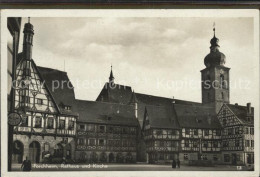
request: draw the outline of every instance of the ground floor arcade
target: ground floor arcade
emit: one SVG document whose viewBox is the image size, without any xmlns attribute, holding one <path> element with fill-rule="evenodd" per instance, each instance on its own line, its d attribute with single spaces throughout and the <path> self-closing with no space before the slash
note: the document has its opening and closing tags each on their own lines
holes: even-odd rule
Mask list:
<svg viewBox="0 0 260 177">
<path fill-rule="evenodd" d="M 57 137 L 51 136 L 25 135 L 15 134 L 13 138 L 13 154 L 12 159 L 13 163 L 22 163 L 22 161 L 26 159 L 26 157 L 33 163 L 38 163 L 43 162 L 46 157 L 61 158 L 70 159 L 74 159 L 75 145 L 74 141 L 72 137 Z"/>
</svg>

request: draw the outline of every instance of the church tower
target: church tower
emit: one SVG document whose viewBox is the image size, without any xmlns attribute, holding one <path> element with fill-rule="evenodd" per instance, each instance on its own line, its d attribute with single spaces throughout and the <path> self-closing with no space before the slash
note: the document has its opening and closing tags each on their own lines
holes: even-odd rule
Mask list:
<svg viewBox="0 0 260 177">
<path fill-rule="evenodd" d="M 202 91 L 202 102 L 203 104 L 211 106 L 215 108 L 215 113 L 217 114 L 224 102 L 225 103 L 229 103 L 230 94 L 229 87 L 229 72 L 230 68 L 225 67 L 226 58 L 224 54 L 219 51 L 219 47 L 220 47 L 218 44 L 219 40 L 215 35 L 215 27 L 213 28 L 214 34 L 214 35 L 210 42 L 211 44 L 210 49 L 210 53 L 205 57 L 204 62 L 206 68 L 202 70 L 201 69 Z"/>
</svg>

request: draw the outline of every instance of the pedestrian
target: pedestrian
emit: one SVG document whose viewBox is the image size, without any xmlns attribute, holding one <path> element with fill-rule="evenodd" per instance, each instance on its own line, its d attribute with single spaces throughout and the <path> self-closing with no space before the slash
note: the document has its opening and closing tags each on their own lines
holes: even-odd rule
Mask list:
<svg viewBox="0 0 260 177">
<path fill-rule="evenodd" d="M 27 159 L 29 158 L 26 156 L 26 159 L 22 162 L 21 169 L 24 171 L 31 171 L 31 161 Z"/>
<path fill-rule="evenodd" d="M 173 158 L 172 164 L 172 168 L 176 168 L 176 162 Z"/>
<path fill-rule="evenodd" d="M 180 167 L 180 161 L 181 160 L 177 159 L 177 165 L 179 169 Z"/>
<path fill-rule="evenodd" d="M 66 164 L 66 159 L 67 158 L 63 157 L 62 162 L 62 164 Z"/>
</svg>

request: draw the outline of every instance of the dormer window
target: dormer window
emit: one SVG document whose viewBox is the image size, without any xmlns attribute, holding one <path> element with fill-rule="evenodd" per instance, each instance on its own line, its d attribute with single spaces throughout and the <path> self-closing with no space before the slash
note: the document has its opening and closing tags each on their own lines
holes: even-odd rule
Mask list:
<svg viewBox="0 0 260 177">
<path fill-rule="evenodd" d="M 199 119 L 197 118 L 196 118 L 196 122 L 199 123 L 203 122 Z"/>
<path fill-rule="evenodd" d="M 71 106 L 64 106 L 64 109 L 67 110 L 71 110 Z"/>
</svg>

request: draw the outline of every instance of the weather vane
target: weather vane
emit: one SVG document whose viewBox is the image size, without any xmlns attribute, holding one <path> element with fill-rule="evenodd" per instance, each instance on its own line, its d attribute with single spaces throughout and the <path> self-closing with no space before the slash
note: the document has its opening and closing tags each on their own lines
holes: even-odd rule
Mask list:
<svg viewBox="0 0 260 177">
<path fill-rule="evenodd" d="M 30 23 L 30 17 L 28 17 L 28 23 Z"/>
<path fill-rule="evenodd" d="M 213 25 L 214 37 L 215 35 L 215 23 L 214 21 Z"/>
</svg>

